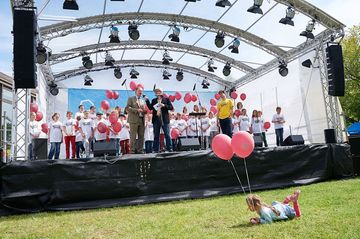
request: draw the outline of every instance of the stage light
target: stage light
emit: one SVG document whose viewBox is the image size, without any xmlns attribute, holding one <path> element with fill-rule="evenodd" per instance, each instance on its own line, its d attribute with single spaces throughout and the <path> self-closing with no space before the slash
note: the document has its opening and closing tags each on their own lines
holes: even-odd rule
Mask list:
<svg viewBox="0 0 360 239">
<path fill-rule="evenodd" d="M 79 10 L 79 7 L 76 1 L 77 0 L 65 0 L 63 4 L 63 9 L 70 10 Z"/>
<path fill-rule="evenodd" d="M 208 64 L 208 71 L 210 72 L 214 72 L 214 70 L 218 69 L 216 68 L 218 67 L 214 66 L 214 62 L 212 58 L 210 58 L 210 59 L 207 64 Z"/>
<path fill-rule="evenodd" d="M 180 28 L 175 25 L 173 26 L 172 27 L 173 33 L 168 36 L 169 37 L 171 41 L 175 42 L 179 42 L 180 41 L 179 37 L 180 33 Z"/>
<path fill-rule="evenodd" d="M 140 34 L 138 30 L 137 31 L 138 26 L 134 23 L 130 23 L 129 28 L 128 26 L 128 31 L 129 37 L 133 40 L 138 40 L 140 36 Z"/>
<path fill-rule="evenodd" d="M 133 79 L 137 79 L 137 77 L 139 74 L 139 72 L 135 70 L 135 69 L 133 66 L 130 72 L 130 76 L 132 76 L 129 78 Z"/>
<path fill-rule="evenodd" d="M 120 43 L 120 40 L 118 34 L 119 32 L 117 27 L 112 25 L 110 29 L 110 34 L 109 39 L 110 37 L 110 43 Z"/>
<path fill-rule="evenodd" d="M 295 26 L 294 25 L 294 23 L 292 19 L 293 19 L 295 15 L 295 11 L 293 7 L 289 6 L 286 11 L 286 17 L 281 19 L 279 22 L 280 23 L 287 25 Z"/>
<path fill-rule="evenodd" d="M 84 86 L 92 86 L 93 80 L 89 75 L 85 75 L 84 80 Z"/>
<path fill-rule="evenodd" d="M 167 71 L 167 69 L 164 69 L 163 72 L 162 77 L 163 75 L 163 80 L 169 80 L 172 75 L 172 74 Z"/>
<path fill-rule="evenodd" d="M 225 36 L 223 32 L 219 31 L 216 36 L 215 39 L 215 43 L 216 47 L 220 48 L 224 46 L 225 43 L 224 38 Z"/>
<path fill-rule="evenodd" d="M 226 0 L 217 0 L 216 4 L 215 5 L 219 7 L 231 6 L 232 4 L 231 5 L 230 1 Z"/>
<path fill-rule="evenodd" d="M 240 43 L 239 39 L 235 38 L 233 41 L 233 44 L 227 48 L 230 49 L 231 49 L 231 53 L 235 53 L 238 54 L 239 52 L 238 47 L 239 49 Z"/>
<path fill-rule="evenodd" d="M 201 1 L 199 0 L 185 0 L 184 1 L 188 2 L 192 2 Z"/>
<path fill-rule="evenodd" d="M 288 75 L 288 71 L 287 64 L 283 61 L 278 62 L 280 63 L 279 68 L 279 74 L 284 77 Z"/>
<path fill-rule="evenodd" d="M 254 2 L 253 6 L 252 6 L 246 11 L 249 12 L 257 14 L 263 14 L 263 12 L 261 8 L 260 8 L 263 2 L 263 0 L 254 0 Z"/>
<path fill-rule="evenodd" d="M 117 66 L 114 70 L 114 75 L 117 79 L 121 79 L 122 77 L 122 73 L 120 67 Z"/>
<path fill-rule="evenodd" d="M 38 65 L 39 64 L 44 64 L 47 60 L 47 53 L 46 49 L 42 43 L 39 43 L 37 47 L 36 46 L 37 52 L 36 57 Z"/>
<path fill-rule="evenodd" d="M 315 28 L 315 20 L 310 20 L 307 25 L 306 30 L 300 33 L 300 36 L 304 36 L 308 39 L 314 39 L 314 36 L 312 32 Z"/>
<path fill-rule="evenodd" d="M 210 84 L 206 78 L 202 81 L 201 85 L 202 83 L 202 88 L 204 89 L 208 89 L 210 85 Z"/>
<path fill-rule="evenodd" d="M 106 51 L 105 56 L 105 66 L 113 66 L 115 61 L 114 59 L 109 52 Z"/>
<path fill-rule="evenodd" d="M 90 60 L 90 56 L 83 56 L 82 58 L 82 62 L 83 66 L 87 69 L 91 69 L 93 67 L 93 63 L 91 59 Z"/>
<path fill-rule="evenodd" d="M 54 82 L 50 82 L 48 86 L 49 86 L 49 90 L 51 94 L 51 95 L 55 96 L 58 95 L 59 91 L 59 89 L 58 89 L 56 84 Z"/>
<path fill-rule="evenodd" d="M 163 55 L 162 62 L 162 64 L 167 65 L 169 65 L 171 60 L 172 62 L 173 60 L 173 58 L 171 58 L 167 50 L 166 49 Z"/>
<path fill-rule="evenodd" d="M 302 62 L 302 66 L 309 68 L 312 66 L 312 63 L 310 59 L 308 59 Z"/>
<path fill-rule="evenodd" d="M 223 70 L 223 75 L 225 76 L 229 76 L 231 72 L 231 67 L 230 63 L 227 62 L 224 67 Z"/>
<path fill-rule="evenodd" d="M 182 70 L 178 70 L 177 74 L 176 75 L 176 80 L 180 82 L 181 81 L 183 80 L 183 74 Z"/>
</svg>

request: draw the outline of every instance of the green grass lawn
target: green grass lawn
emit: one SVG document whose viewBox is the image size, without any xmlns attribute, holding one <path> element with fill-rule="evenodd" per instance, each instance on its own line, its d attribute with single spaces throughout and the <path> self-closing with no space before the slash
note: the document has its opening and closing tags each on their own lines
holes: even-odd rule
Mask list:
<svg viewBox="0 0 360 239">
<path fill-rule="evenodd" d="M 348 180 L 335 181 L 300 187 L 302 192 L 299 200 L 303 216 L 298 219 L 273 223 L 267 225 L 253 226 L 248 223 L 250 218 L 256 215 L 247 209 L 243 194 L 196 200 L 188 200 L 175 202 L 106 209 L 66 212 L 43 213 L 5 217 L 0 218 L 0 238 L 217 238 L 313 238 L 360 238 L 360 178 Z M 258 192 L 258 194 L 269 204 L 274 200 L 281 200 L 288 194 L 292 193 L 294 188 L 284 189 Z"/>
</svg>

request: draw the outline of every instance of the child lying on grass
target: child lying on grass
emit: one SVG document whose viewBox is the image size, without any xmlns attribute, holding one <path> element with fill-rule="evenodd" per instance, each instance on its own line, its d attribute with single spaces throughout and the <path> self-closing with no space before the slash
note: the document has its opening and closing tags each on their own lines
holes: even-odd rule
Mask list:
<svg viewBox="0 0 360 239">
<path fill-rule="evenodd" d="M 296 217 L 300 217 L 301 215 L 298 200 L 300 194 L 300 190 L 296 190 L 293 194 L 286 197 L 282 204 L 281 202 L 274 201 L 271 206 L 266 205 L 268 204 L 263 203 L 258 195 L 249 195 L 246 199 L 247 204 L 250 211 L 255 211 L 260 216 L 256 218 L 251 218 L 250 221 L 253 224 L 259 224 L 272 223 L 273 221 L 282 220 L 292 219 Z M 292 208 L 289 204 L 290 201 L 294 203 Z"/>
</svg>

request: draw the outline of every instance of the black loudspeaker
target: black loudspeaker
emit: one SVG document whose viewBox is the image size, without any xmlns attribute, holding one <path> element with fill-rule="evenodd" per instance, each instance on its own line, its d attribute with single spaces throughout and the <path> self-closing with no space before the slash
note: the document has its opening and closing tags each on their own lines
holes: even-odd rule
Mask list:
<svg viewBox="0 0 360 239">
<path fill-rule="evenodd" d="M 335 130 L 333 129 L 325 129 L 324 131 L 325 139 L 325 143 L 337 143 L 336 137 L 335 134 Z"/>
<path fill-rule="evenodd" d="M 360 135 L 351 135 L 347 138 L 349 138 L 350 149 L 351 153 L 359 157 L 358 158 L 359 160 L 360 156 Z"/>
<path fill-rule="evenodd" d="M 326 48 L 327 63 L 328 77 L 328 94 L 332 96 L 344 96 L 345 90 L 344 70 L 343 61 L 342 49 L 341 45 L 331 45 Z"/>
<path fill-rule="evenodd" d="M 22 10 L 14 9 L 13 20 L 14 50 L 14 76 L 15 88 L 36 88 L 37 85 L 36 74 L 35 56 L 36 52 L 36 39 L 35 41 L 36 29 L 35 12 L 32 10 Z"/>
<path fill-rule="evenodd" d="M 196 150 L 200 150 L 200 143 L 198 138 L 179 138 L 179 150 L 182 151 Z"/>
<path fill-rule="evenodd" d="M 112 140 L 110 142 L 104 141 L 98 141 L 94 143 L 94 149 L 93 147 L 94 157 L 98 157 L 106 155 L 109 156 L 116 156 L 117 149 L 116 148 L 116 141 Z"/>
<path fill-rule="evenodd" d="M 32 141 L 33 159 L 36 160 L 47 159 L 48 157 L 48 139 L 44 138 L 36 138 Z"/>
<path fill-rule="evenodd" d="M 262 137 L 258 135 L 254 135 L 253 138 L 255 143 L 255 147 L 263 147 L 263 142 Z"/>
<path fill-rule="evenodd" d="M 302 135 L 291 135 L 289 136 L 284 140 L 283 145 L 284 146 L 298 145 L 302 145 L 304 144 L 304 140 Z"/>
<path fill-rule="evenodd" d="M 353 166 L 355 175 L 360 176 L 360 156 L 354 156 L 352 157 L 353 161 Z"/>
</svg>

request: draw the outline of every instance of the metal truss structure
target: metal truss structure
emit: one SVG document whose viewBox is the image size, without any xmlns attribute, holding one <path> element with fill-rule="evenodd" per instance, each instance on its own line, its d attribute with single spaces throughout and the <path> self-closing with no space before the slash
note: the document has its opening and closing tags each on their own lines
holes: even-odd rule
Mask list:
<svg viewBox="0 0 360 239">
<path fill-rule="evenodd" d="M 233 67 L 247 73 L 256 71 L 255 69 L 243 63 L 225 55 L 203 48 L 185 44 L 170 42 L 157 41 L 143 40 L 139 40 L 135 41 L 129 40 L 131 41 L 122 41 L 119 43 L 106 43 L 94 44 L 71 49 L 61 53 L 57 54 L 53 54 L 50 59 L 50 63 L 53 64 L 61 63 L 74 58 L 83 56 L 84 53 L 91 55 L 92 54 L 100 52 L 108 51 L 136 49 L 149 49 L 166 50 L 180 52 L 186 52 L 189 54 L 200 56 L 207 58 L 211 58 L 220 62 L 225 63 L 229 62 L 231 65 Z"/>
</svg>

